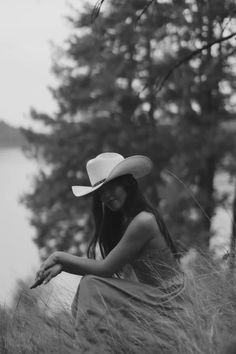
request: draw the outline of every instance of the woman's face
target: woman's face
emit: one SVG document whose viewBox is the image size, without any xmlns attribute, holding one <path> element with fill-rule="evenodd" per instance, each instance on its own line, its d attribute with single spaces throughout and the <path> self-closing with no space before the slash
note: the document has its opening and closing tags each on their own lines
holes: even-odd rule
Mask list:
<svg viewBox="0 0 236 354">
<path fill-rule="evenodd" d="M 127 193 L 123 187 L 123 186 L 114 181 L 110 181 L 102 186 L 99 190 L 99 195 L 102 201 L 105 205 L 107 207 L 113 211 L 117 211 L 121 209 L 124 205 L 127 197 Z"/>
</svg>

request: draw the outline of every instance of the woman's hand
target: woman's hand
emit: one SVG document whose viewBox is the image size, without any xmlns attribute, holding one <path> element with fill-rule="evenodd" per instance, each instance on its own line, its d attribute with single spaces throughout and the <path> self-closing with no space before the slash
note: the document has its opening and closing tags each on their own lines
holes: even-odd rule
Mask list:
<svg viewBox="0 0 236 354">
<path fill-rule="evenodd" d="M 44 285 L 48 283 L 51 279 L 55 277 L 59 274 L 60 274 L 62 270 L 62 266 L 61 264 L 57 264 L 47 269 L 44 273 L 44 278 L 43 283 Z"/>
<path fill-rule="evenodd" d="M 32 289 L 42 284 L 47 284 L 51 279 L 55 277 L 59 274 L 61 273 L 62 269 L 62 265 L 60 264 L 55 264 L 55 265 L 49 268 L 42 273 L 43 274 L 39 276 L 38 273 L 37 273 L 34 284 L 30 287 Z"/>
<path fill-rule="evenodd" d="M 44 272 L 48 269 L 52 267 L 58 263 L 58 252 L 55 252 L 49 256 L 41 265 L 39 270 L 36 274 L 36 279 L 37 277 L 39 278 L 43 277 Z"/>
<path fill-rule="evenodd" d="M 32 288 L 33 288 L 41 284 L 45 281 L 49 274 L 52 274 L 53 277 L 59 274 L 62 270 L 62 265 L 58 263 L 58 252 L 55 252 L 47 258 L 42 264 L 38 272 L 36 273 L 35 282 L 31 287 Z M 51 268 L 55 268 L 51 271 L 53 272 L 49 272 L 49 271 Z M 51 279 L 50 277 L 49 281 Z M 59 267 L 54 267 L 57 266 Z M 53 275 L 54 274 L 55 272 L 55 275 Z"/>
</svg>

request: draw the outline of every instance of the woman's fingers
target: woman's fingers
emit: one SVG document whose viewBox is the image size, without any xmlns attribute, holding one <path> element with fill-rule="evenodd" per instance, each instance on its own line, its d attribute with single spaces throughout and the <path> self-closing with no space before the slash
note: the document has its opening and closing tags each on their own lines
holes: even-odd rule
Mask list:
<svg viewBox="0 0 236 354">
<path fill-rule="evenodd" d="M 45 276 L 45 272 L 49 269 L 51 268 L 49 267 L 45 267 L 47 266 L 43 263 L 40 268 L 38 272 L 36 274 L 36 279 L 39 278 L 41 278 Z"/>
<path fill-rule="evenodd" d="M 45 276 L 45 270 L 46 272 L 49 268 L 50 269 L 57 265 L 56 264 L 55 255 L 57 253 L 54 253 L 48 257 L 41 265 L 40 269 L 39 270 L 36 274 L 36 279 L 37 279 L 41 278 Z"/>
<path fill-rule="evenodd" d="M 52 273 L 48 275 L 45 279 L 43 283 L 45 285 L 56 275 L 53 275 Z"/>
<path fill-rule="evenodd" d="M 58 264 L 59 265 L 55 265 L 55 266 L 50 268 L 49 270 L 45 272 L 46 276 L 44 280 L 44 284 L 47 284 L 52 278 L 57 276 L 62 270 L 62 266 Z"/>
<path fill-rule="evenodd" d="M 51 267 L 46 270 L 39 270 L 36 274 L 35 283 L 30 287 L 33 288 L 34 288 L 43 283 L 43 284 L 47 284 L 51 279 L 59 274 L 62 270 L 62 266 L 58 264 L 56 265 Z"/>
<path fill-rule="evenodd" d="M 41 278 L 43 275 L 46 269 L 45 270 L 44 264 L 42 264 L 39 270 L 36 274 L 36 278 Z"/>
<path fill-rule="evenodd" d="M 43 272 L 39 271 L 36 273 L 35 280 L 36 280 L 42 277 L 42 273 Z"/>
<path fill-rule="evenodd" d="M 35 288 L 43 283 L 44 279 L 44 277 L 37 277 L 36 276 L 35 281 L 31 287 L 30 286 L 31 289 Z"/>
<path fill-rule="evenodd" d="M 34 284 L 30 287 L 31 289 L 36 287 L 40 285 L 44 282 L 45 278 L 47 275 L 45 270 L 43 271 L 44 270 L 39 270 L 36 274 L 35 280 Z"/>
<path fill-rule="evenodd" d="M 44 272 L 44 279 L 43 284 L 47 284 L 51 279 L 59 274 L 58 268 L 57 270 L 56 267 L 53 267 L 49 269 Z"/>
</svg>

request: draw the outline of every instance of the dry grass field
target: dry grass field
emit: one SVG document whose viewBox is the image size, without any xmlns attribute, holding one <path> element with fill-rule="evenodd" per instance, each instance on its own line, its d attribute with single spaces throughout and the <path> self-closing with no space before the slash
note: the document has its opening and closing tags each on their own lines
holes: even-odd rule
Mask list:
<svg viewBox="0 0 236 354">
<path fill-rule="evenodd" d="M 198 253 L 194 260 L 186 268 L 187 281 L 185 290 L 181 298 L 184 303 L 184 310 L 180 312 L 174 310 L 170 318 L 160 314 L 157 319 L 153 313 L 153 319 L 148 322 L 144 321 L 137 315 L 137 320 L 131 328 L 126 328 L 125 332 L 120 328 L 119 323 L 111 323 L 105 335 L 112 346 L 112 352 L 119 354 L 125 353 L 168 354 L 231 354 L 236 353 L 236 298 L 236 279 L 228 270 L 227 265 L 211 259 L 209 254 Z M 23 354 L 42 353 L 67 354 L 78 353 L 74 339 L 73 320 L 68 307 L 59 306 L 60 310 L 52 311 L 49 305 L 49 299 L 50 293 L 43 297 L 42 294 L 33 296 L 31 290 L 24 289 L 18 296 L 13 308 L 0 307 L 0 354 Z M 106 340 L 102 336 L 100 340 Z"/>
</svg>

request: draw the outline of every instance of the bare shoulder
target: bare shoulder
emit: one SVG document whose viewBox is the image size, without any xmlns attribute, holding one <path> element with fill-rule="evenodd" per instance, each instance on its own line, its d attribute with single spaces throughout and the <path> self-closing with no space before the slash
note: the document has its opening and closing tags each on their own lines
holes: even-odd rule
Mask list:
<svg viewBox="0 0 236 354">
<path fill-rule="evenodd" d="M 133 220 L 133 222 L 140 224 L 138 225 L 141 226 L 141 225 L 148 226 L 152 226 L 156 225 L 156 219 L 153 213 L 145 211 L 143 211 L 138 214 L 137 214 Z"/>
<path fill-rule="evenodd" d="M 129 226 L 129 228 L 136 232 L 143 233 L 147 234 L 150 237 L 154 236 L 158 231 L 158 227 L 157 225 L 155 216 L 151 213 L 146 211 L 142 211 L 134 217 Z"/>
<path fill-rule="evenodd" d="M 140 238 L 144 239 L 146 243 L 146 246 L 153 250 L 154 249 L 161 249 L 167 246 L 165 238 L 163 236 L 160 231 L 156 218 L 154 214 L 150 212 L 143 211 L 136 216 L 131 223 L 133 223 L 132 227 L 133 225 L 132 231 Z"/>
</svg>

